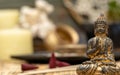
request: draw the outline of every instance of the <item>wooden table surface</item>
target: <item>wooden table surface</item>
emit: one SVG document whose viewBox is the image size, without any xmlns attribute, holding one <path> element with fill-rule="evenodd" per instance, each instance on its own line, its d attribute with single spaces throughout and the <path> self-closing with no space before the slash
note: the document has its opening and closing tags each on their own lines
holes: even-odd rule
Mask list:
<svg viewBox="0 0 120 75">
<path fill-rule="evenodd" d="M 59 68 L 52 69 L 48 69 L 48 64 L 38 64 L 39 68 L 36 70 L 26 71 L 22 72 L 21 68 L 21 64 L 19 63 L 5 62 L 1 62 L 0 60 L 0 75 L 67 75 L 69 72 L 69 75 L 77 75 L 76 72 L 76 68 L 78 65 L 71 66 Z M 118 64 L 119 65 L 120 65 L 120 61 L 116 63 Z"/>
<path fill-rule="evenodd" d="M 5 62 L 1 61 L 0 62 L 0 75 L 18 75 L 19 73 L 23 73 L 21 69 L 21 62 L 6 62 L 5 60 Z M 34 64 L 38 66 L 38 69 L 36 70 L 41 70 L 48 69 L 48 64 Z M 22 62 L 22 63 L 26 63 L 24 62 Z M 33 69 L 32 71 L 34 71 Z"/>
</svg>

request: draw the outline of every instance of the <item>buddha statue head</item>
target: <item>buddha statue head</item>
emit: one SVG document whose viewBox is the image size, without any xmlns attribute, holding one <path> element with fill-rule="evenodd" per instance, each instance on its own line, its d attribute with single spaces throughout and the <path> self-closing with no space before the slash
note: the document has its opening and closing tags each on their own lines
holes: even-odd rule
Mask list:
<svg viewBox="0 0 120 75">
<path fill-rule="evenodd" d="M 95 34 L 96 35 L 107 35 L 108 33 L 108 27 L 107 23 L 103 14 L 101 14 L 99 18 L 95 21 L 95 32 L 94 30 Z"/>
</svg>

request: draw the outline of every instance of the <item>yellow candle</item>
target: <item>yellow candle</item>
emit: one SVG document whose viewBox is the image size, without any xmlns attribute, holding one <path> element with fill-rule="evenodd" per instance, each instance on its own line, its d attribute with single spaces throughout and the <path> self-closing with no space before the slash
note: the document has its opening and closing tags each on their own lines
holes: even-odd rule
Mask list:
<svg viewBox="0 0 120 75">
<path fill-rule="evenodd" d="M 15 27 L 16 25 L 17 23 L 18 25 L 19 15 L 19 11 L 16 9 L 1 9 L 0 12 L 0 29 L 11 28 Z"/>
<path fill-rule="evenodd" d="M 0 30 L 0 59 L 10 59 L 10 56 L 13 55 L 14 55 L 29 54 L 33 52 L 32 37 L 31 33 L 30 32 L 30 31 L 22 29 L 18 29 L 14 28 L 16 29 L 10 29 Z"/>
</svg>

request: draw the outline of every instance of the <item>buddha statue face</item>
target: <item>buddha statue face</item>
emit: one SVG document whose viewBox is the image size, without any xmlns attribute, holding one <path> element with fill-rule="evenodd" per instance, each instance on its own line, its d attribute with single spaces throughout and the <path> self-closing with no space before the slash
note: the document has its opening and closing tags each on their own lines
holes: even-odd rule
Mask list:
<svg viewBox="0 0 120 75">
<path fill-rule="evenodd" d="M 99 17 L 95 23 L 95 35 L 106 34 L 108 33 L 108 26 L 103 15 Z"/>
<path fill-rule="evenodd" d="M 102 24 L 97 24 L 95 28 L 95 34 L 107 34 L 108 27 L 106 25 Z"/>
</svg>

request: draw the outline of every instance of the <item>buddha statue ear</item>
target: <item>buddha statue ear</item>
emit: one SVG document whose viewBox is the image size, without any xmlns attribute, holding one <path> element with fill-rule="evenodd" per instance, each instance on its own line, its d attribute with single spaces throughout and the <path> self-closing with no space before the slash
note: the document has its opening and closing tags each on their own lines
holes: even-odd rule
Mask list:
<svg viewBox="0 0 120 75">
<path fill-rule="evenodd" d="M 106 27 L 105 32 L 107 36 L 108 34 L 108 27 Z"/>
</svg>

